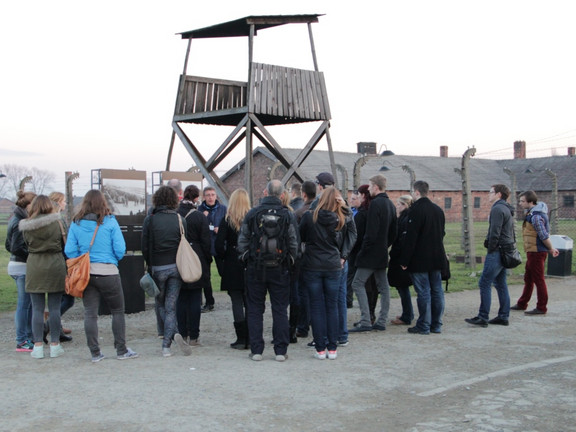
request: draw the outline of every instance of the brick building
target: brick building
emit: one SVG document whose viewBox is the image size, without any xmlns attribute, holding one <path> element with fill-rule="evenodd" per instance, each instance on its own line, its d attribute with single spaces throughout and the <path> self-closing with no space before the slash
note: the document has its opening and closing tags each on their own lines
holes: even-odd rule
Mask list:
<svg viewBox="0 0 576 432">
<path fill-rule="evenodd" d="M 376 154 L 374 145 L 371 153 L 370 146 L 358 146 L 365 153 L 334 152 L 337 171 L 338 188 L 349 192 L 366 183 L 373 174 L 380 173 L 386 176 L 388 194 L 393 199 L 399 195 L 409 193 L 411 181 L 420 179 L 429 182 L 431 191 L 430 198 L 444 210 L 448 222 L 460 221 L 462 214 L 462 177 L 456 170 L 462 167 L 462 157 L 448 157 L 447 147 L 441 147 L 440 157 L 395 155 L 385 151 L 386 156 Z M 576 159 L 573 148 L 569 148 L 567 156 L 558 156 L 525 159 L 525 143 L 518 141 L 515 145 L 514 159 L 496 160 L 473 158 L 469 159 L 469 171 L 474 221 L 486 221 L 490 210 L 488 195 L 491 185 L 498 183 L 507 184 L 517 196 L 523 190 L 535 190 L 541 200 L 547 203 L 551 211 L 557 208 L 559 218 L 576 218 L 575 198 L 576 192 Z M 271 178 L 281 178 L 285 170 L 265 147 L 258 147 L 253 151 L 254 175 L 253 181 L 256 198 Z M 320 172 L 331 170 L 327 151 L 314 150 L 300 167 L 310 181 Z M 221 177 L 229 192 L 244 186 L 244 163 L 242 161 Z M 287 156 L 294 161 L 301 149 L 283 149 Z M 554 207 L 554 182 L 557 183 L 558 204 Z M 516 212 L 521 219 L 522 211 Z"/>
</svg>

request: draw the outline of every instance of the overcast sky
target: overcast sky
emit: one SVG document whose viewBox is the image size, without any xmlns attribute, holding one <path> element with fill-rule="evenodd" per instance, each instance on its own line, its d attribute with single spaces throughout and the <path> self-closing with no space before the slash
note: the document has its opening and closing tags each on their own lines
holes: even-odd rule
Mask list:
<svg viewBox="0 0 576 432">
<path fill-rule="evenodd" d="M 79 171 L 75 189 L 83 192 L 90 187 L 90 169 L 102 168 L 143 170 L 150 172 L 164 170 L 172 130 L 171 123 L 179 75 L 182 71 L 186 44 L 176 33 L 221 23 L 250 15 L 281 14 L 325 14 L 312 26 L 320 70 L 325 73 L 332 114 L 331 131 L 334 150 L 355 151 L 357 141 L 372 141 L 401 155 L 438 155 L 441 144 L 449 146 L 449 156 L 460 156 L 469 146 L 477 147 L 476 158 L 511 158 L 514 140 L 526 140 L 528 157 L 564 155 L 568 146 L 576 146 L 576 63 L 574 57 L 576 4 L 572 1 L 427 1 L 267 1 L 108 1 L 4 2 L 0 19 L 0 164 L 11 163 L 51 170 L 57 174 L 55 189 L 63 190 L 64 171 Z M 247 39 L 194 40 L 188 74 L 245 81 L 247 77 Z M 306 25 L 289 25 L 259 32 L 255 42 L 255 61 L 313 70 Z M 303 147 L 311 135 L 304 127 L 288 127 L 274 135 L 283 147 Z M 228 128 L 214 127 L 199 133 L 197 145 L 208 153 L 230 133 Z M 187 170 L 193 162 L 177 140 L 171 169 Z M 228 168 L 237 160 L 228 160 L 220 169 Z"/>
</svg>

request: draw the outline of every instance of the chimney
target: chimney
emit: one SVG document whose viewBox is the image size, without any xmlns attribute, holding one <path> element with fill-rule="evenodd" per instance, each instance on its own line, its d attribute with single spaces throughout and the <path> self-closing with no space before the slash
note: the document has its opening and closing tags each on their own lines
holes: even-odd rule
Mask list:
<svg viewBox="0 0 576 432">
<path fill-rule="evenodd" d="M 526 159 L 526 145 L 525 141 L 515 141 L 514 144 L 514 159 Z"/>
<path fill-rule="evenodd" d="M 575 156 L 576 147 L 568 147 L 568 153 L 567 151 L 568 156 L 573 157 Z"/>
<path fill-rule="evenodd" d="M 377 155 L 376 142 L 358 142 L 357 145 L 357 152 L 362 154 L 365 155 Z"/>
<path fill-rule="evenodd" d="M 440 157 L 443 158 L 448 158 L 448 146 L 440 146 Z"/>
</svg>

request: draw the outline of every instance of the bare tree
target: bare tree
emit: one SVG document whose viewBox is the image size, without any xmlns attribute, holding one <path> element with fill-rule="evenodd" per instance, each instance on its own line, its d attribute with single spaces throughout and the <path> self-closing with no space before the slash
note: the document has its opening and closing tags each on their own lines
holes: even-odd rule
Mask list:
<svg viewBox="0 0 576 432">
<path fill-rule="evenodd" d="M 0 196 L 2 196 L 14 200 L 19 189 L 20 183 L 24 178 L 29 176 L 32 177 L 31 181 L 27 183 L 28 187 L 25 188 L 39 194 L 43 194 L 47 186 L 55 180 L 55 174 L 50 171 L 40 169 L 35 167 L 31 168 L 14 164 L 5 164 L 0 166 L 0 170 L 6 177 L 0 180 Z"/>
</svg>

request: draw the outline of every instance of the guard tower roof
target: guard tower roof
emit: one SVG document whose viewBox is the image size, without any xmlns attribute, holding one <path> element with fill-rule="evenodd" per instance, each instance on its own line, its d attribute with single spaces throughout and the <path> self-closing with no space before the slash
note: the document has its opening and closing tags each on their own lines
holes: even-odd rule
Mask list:
<svg viewBox="0 0 576 432">
<path fill-rule="evenodd" d="M 318 22 L 318 17 L 324 14 L 310 14 L 308 15 L 272 15 L 250 16 L 219 24 L 203 28 L 180 33 L 182 39 L 199 38 L 237 37 L 248 37 L 250 33 L 251 24 L 255 26 L 255 35 L 260 30 L 286 24 L 305 23 L 314 23 Z"/>
</svg>

